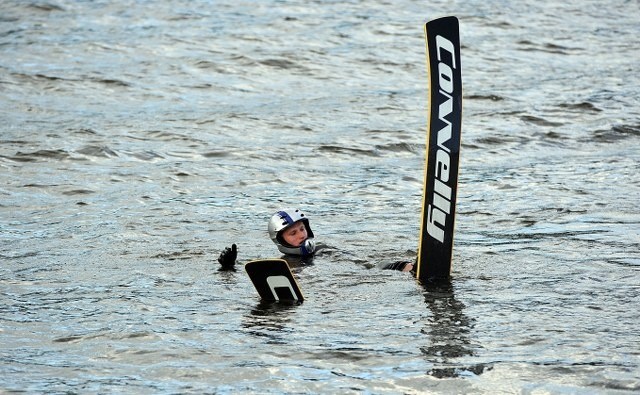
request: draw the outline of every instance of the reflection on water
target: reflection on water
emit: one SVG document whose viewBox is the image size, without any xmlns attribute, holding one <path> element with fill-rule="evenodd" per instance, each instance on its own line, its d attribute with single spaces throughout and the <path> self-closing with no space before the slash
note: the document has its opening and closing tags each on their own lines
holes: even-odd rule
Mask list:
<svg viewBox="0 0 640 395">
<path fill-rule="evenodd" d="M 289 344 L 291 340 L 287 338 L 287 334 L 292 330 L 288 324 L 292 321 L 292 316 L 295 312 L 295 308 L 301 304 L 295 301 L 289 301 L 269 302 L 261 301 L 244 317 L 242 325 L 246 332 L 252 335 L 260 338 L 270 344 Z"/>
<path fill-rule="evenodd" d="M 467 366 L 461 365 L 457 359 L 461 357 L 474 355 L 474 349 L 478 347 L 470 338 L 471 331 L 473 327 L 473 320 L 464 313 L 465 308 L 464 304 L 455 298 L 454 288 L 450 280 L 436 280 L 423 283 L 424 289 L 424 299 L 430 314 L 427 326 L 420 331 L 427 335 L 429 340 L 429 345 L 419 348 L 429 362 L 433 363 L 434 367 L 428 371 L 429 375 L 439 378 L 456 377 L 470 372 L 478 375 L 491 368 L 481 364 Z"/>
</svg>

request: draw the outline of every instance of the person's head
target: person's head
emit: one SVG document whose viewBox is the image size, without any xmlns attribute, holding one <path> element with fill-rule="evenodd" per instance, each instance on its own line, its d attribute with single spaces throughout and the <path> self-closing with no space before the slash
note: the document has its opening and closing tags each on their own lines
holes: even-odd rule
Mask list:
<svg viewBox="0 0 640 395">
<path fill-rule="evenodd" d="M 276 212 L 270 219 L 268 225 L 268 231 L 271 239 L 282 253 L 297 255 L 310 255 L 315 248 L 313 241 L 314 235 L 310 227 L 308 218 L 300 209 L 286 209 Z"/>
</svg>

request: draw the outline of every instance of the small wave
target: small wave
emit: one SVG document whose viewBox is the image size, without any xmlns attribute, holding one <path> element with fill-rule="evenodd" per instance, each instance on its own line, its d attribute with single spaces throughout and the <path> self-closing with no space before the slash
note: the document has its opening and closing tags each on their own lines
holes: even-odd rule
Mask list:
<svg viewBox="0 0 640 395">
<path fill-rule="evenodd" d="M 0 32 L 0 37 L 8 37 L 15 34 L 21 33 L 25 30 L 23 29 L 12 29 L 2 32 Z M 15 19 L 14 21 L 8 20 L 9 19 L 3 20 L 0 16 L 0 22 L 15 22 Z"/>
<path fill-rule="evenodd" d="M 197 156 L 197 154 L 191 151 L 169 151 L 171 152 L 166 152 L 165 155 L 169 157 L 185 159 L 193 158 Z"/>
<path fill-rule="evenodd" d="M 194 122 L 199 125 L 202 125 L 210 123 L 216 123 L 218 119 L 212 118 L 209 119 L 205 119 L 197 120 Z"/>
<path fill-rule="evenodd" d="M 578 47 L 572 48 L 568 47 L 559 45 L 554 43 L 550 43 L 538 44 L 528 40 L 522 40 L 517 43 L 522 46 L 521 50 L 526 51 L 536 51 L 549 53 L 556 54 L 561 54 L 565 55 L 577 50 L 581 50 L 583 49 Z"/>
<path fill-rule="evenodd" d="M 128 153 L 131 157 L 144 161 L 152 161 L 158 159 L 164 159 L 164 157 L 158 153 L 157 153 L 153 151 L 149 150 L 147 151 Z"/>
<path fill-rule="evenodd" d="M 175 16 L 170 16 L 166 19 L 169 21 L 182 21 L 195 20 L 199 20 L 207 17 L 205 16 L 207 15 L 198 13 L 193 12 L 185 13 L 181 13 L 177 12 Z"/>
<path fill-rule="evenodd" d="M 12 157 L 5 157 L 5 158 L 19 162 L 33 162 L 44 159 L 64 160 L 69 158 L 69 154 L 67 151 L 59 149 L 60 150 L 40 150 L 32 152 L 23 152 L 19 151 Z"/>
<path fill-rule="evenodd" d="M 155 337 L 155 334 L 151 332 L 143 331 L 141 332 L 135 332 L 127 334 L 120 336 L 121 339 L 126 339 L 145 338 L 151 338 Z"/>
<path fill-rule="evenodd" d="M 276 68 L 289 70 L 287 69 L 302 69 L 303 67 L 294 62 L 287 59 L 267 59 L 259 62 L 260 64 Z"/>
<path fill-rule="evenodd" d="M 202 156 L 206 158 L 217 158 L 229 156 L 229 153 L 225 151 L 208 151 L 210 152 L 203 153 Z"/>
<path fill-rule="evenodd" d="M 90 145 L 82 148 L 76 151 L 78 153 L 86 156 L 93 157 L 109 158 L 114 157 L 118 157 L 117 153 L 106 146 L 96 146 Z"/>
<path fill-rule="evenodd" d="M 92 81 L 103 84 L 111 86 L 125 87 L 129 87 L 132 85 L 129 83 L 121 80 L 108 78 L 93 78 Z"/>
<path fill-rule="evenodd" d="M 25 188 L 43 188 L 56 187 L 60 185 L 58 184 L 45 184 L 33 183 L 23 184 L 24 189 Z"/>
<path fill-rule="evenodd" d="M 187 249 L 180 251 L 166 252 L 162 252 L 152 256 L 151 258 L 156 259 L 160 259 L 172 261 L 175 260 L 187 260 L 192 259 L 196 257 L 206 256 L 206 253 L 202 251 L 197 251 Z"/>
<path fill-rule="evenodd" d="M 503 101 L 504 97 L 493 94 L 486 95 L 482 95 L 476 94 L 477 95 L 473 95 L 465 96 L 465 99 L 472 100 L 487 100 L 496 102 L 499 101 Z"/>
<path fill-rule="evenodd" d="M 355 154 L 357 155 L 372 156 L 379 156 L 379 154 L 373 150 L 360 149 L 356 148 L 336 146 L 332 145 L 324 145 L 317 148 L 316 151 L 327 153 L 331 153 L 351 155 Z"/>
<path fill-rule="evenodd" d="M 497 20 L 493 21 L 487 21 L 483 20 L 483 23 L 488 27 L 493 27 L 506 29 L 510 29 L 514 27 L 514 25 L 513 24 L 506 21 Z"/>
<path fill-rule="evenodd" d="M 165 131 L 161 130 L 154 130 L 146 132 L 151 138 L 163 141 L 181 141 L 196 142 L 200 142 L 200 141 L 190 136 L 174 132 Z"/>
<path fill-rule="evenodd" d="M 574 231 L 550 231 L 546 232 L 533 230 L 529 232 L 499 233 L 491 234 L 487 233 L 488 236 L 498 239 L 516 241 L 522 242 L 535 240 L 554 239 L 569 238 L 582 236 L 586 235 L 591 236 L 595 234 L 606 233 L 606 231 L 594 229 L 595 230 L 588 230 L 582 231 L 578 230 Z"/>
<path fill-rule="evenodd" d="M 617 125 L 607 130 L 598 130 L 593 133 L 593 137 L 595 141 L 608 143 L 612 143 L 621 140 L 636 136 L 640 136 L 640 125 Z"/>
<path fill-rule="evenodd" d="M 207 60 L 201 60 L 194 63 L 195 67 L 205 70 L 211 70 L 220 73 L 225 73 L 227 70 L 218 63 L 209 61 Z"/>
<path fill-rule="evenodd" d="M 91 194 L 95 193 L 95 191 L 87 189 L 74 189 L 67 191 L 61 193 L 64 195 L 69 196 L 84 195 Z"/>
<path fill-rule="evenodd" d="M 495 136 L 490 136 L 477 139 L 474 141 L 478 144 L 489 146 L 498 146 L 509 143 L 529 141 L 529 139 L 513 135 L 493 135 Z"/>
<path fill-rule="evenodd" d="M 548 126 L 552 127 L 557 126 L 561 126 L 564 124 L 560 122 L 555 122 L 546 120 L 546 119 L 534 116 L 528 115 L 524 115 L 520 117 L 520 119 L 528 123 L 529 123 L 540 126 Z"/>
<path fill-rule="evenodd" d="M 19 18 L 15 17 L 9 16 L 0 15 L 0 22 L 15 22 L 19 21 Z"/>
<path fill-rule="evenodd" d="M 561 122 L 557 122 L 549 121 L 543 118 L 532 116 L 534 115 L 524 115 L 519 118 L 527 123 L 531 123 L 535 125 L 542 126 L 560 126 L 565 125 Z"/>
<path fill-rule="evenodd" d="M 544 134 L 544 136 L 549 139 L 566 139 L 566 137 L 559 133 L 551 131 L 548 132 Z"/>
<path fill-rule="evenodd" d="M 580 103 L 564 103 L 559 105 L 559 107 L 564 109 L 580 111 L 581 112 L 585 111 L 596 112 L 601 112 L 602 110 L 598 108 L 594 105 L 592 103 L 586 102 L 582 102 Z"/>
<path fill-rule="evenodd" d="M 114 334 L 110 333 L 108 332 L 99 332 L 91 334 L 81 335 L 80 334 L 74 335 L 70 335 L 56 338 L 52 340 L 55 343 L 77 343 L 82 341 L 95 339 L 98 338 L 108 338 L 116 340 L 134 339 L 141 338 L 153 338 L 155 335 L 151 332 L 143 331 L 139 331 L 130 333 Z"/>
<path fill-rule="evenodd" d="M 44 11 L 48 12 L 55 11 L 65 11 L 65 9 L 59 5 L 47 2 L 43 2 L 41 3 L 32 3 L 28 5 L 29 8 L 34 9 L 40 11 Z"/>
<path fill-rule="evenodd" d="M 99 134 L 94 130 L 90 128 L 81 128 L 79 129 L 66 129 L 70 132 L 75 134 L 84 135 L 90 135 L 94 136 Z"/>
<path fill-rule="evenodd" d="M 71 336 L 67 336 L 59 338 L 53 339 L 54 344 L 55 343 L 75 343 L 81 341 L 84 337 L 85 336 L 77 335 L 73 335 Z"/>
<path fill-rule="evenodd" d="M 610 262 L 618 265 L 631 267 L 635 267 L 640 268 L 640 258 L 635 258 L 631 257 L 633 258 L 623 258 L 611 259 Z"/>
<path fill-rule="evenodd" d="M 30 145 L 31 143 L 30 141 L 24 140 L 0 140 L 0 144 L 13 145 Z"/>
<path fill-rule="evenodd" d="M 34 75 L 37 79 L 41 79 L 51 81 L 66 80 L 66 79 L 61 77 L 48 75 L 47 75 L 39 73 Z"/>
<path fill-rule="evenodd" d="M 66 81 L 74 81 L 74 80 L 53 75 L 43 74 L 44 73 L 29 74 L 18 72 L 12 72 L 9 76 L 13 77 L 13 81 L 3 81 L 3 83 L 10 83 L 14 84 L 29 83 L 29 84 L 34 83 Z"/>
<path fill-rule="evenodd" d="M 381 151 L 396 152 L 407 152 L 411 153 L 416 152 L 416 149 L 414 145 L 407 143 L 391 143 L 393 144 L 381 145 L 376 145 L 375 147 L 376 149 Z"/>
</svg>

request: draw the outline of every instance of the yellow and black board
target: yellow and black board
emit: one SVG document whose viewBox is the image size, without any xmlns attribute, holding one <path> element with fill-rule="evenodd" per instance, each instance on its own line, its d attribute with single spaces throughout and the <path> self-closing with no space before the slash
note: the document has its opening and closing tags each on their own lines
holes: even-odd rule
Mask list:
<svg viewBox="0 0 640 395">
<path fill-rule="evenodd" d="M 244 267 L 261 298 L 266 301 L 287 301 L 302 302 L 304 298 L 299 286 L 286 261 L 282 259 L 261 259 L 247 262 Z"/>
<path fill-rule="evenodd" d="M 425 25 L 425 34 L 429 88 L 428 105 L 429 110 L 427 132 L 421 224 L 416 273 L 416 277 L 421 280 L 450 277 L 452 265 L 452 256 L 459 163 L 462 111 L 462 85 L 460 55 L 459 22 L 456 17 L 450 16 L 429 21 Z"/>
</svg>

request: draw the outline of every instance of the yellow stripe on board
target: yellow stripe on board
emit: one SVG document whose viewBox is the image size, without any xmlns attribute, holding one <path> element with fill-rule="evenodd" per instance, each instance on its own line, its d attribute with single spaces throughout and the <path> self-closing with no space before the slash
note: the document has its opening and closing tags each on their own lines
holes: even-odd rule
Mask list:
<svg viewBox="0 0 640 395">
<path fill-rule="evenodd" d="M 426 192 L 427 184 L 427 175 L 429 151 L 431 108 L 431 72 L 427 33 L 427 26 L 425 22 L 423 26 L 425 40 L 426 52 L 427 87 L 427 125 L 426 132 L 425 155 L 425 159 L 423 179 L 423 190 L 421 210 L 421 217 L 418 249 L 417 264 L 416 277 L 420 279 L 420 273 L 422 269 L 422 247 L 423 236 L 425 232 L 424 225 L 425 208 L 427 196 Z"/>
</svg>

